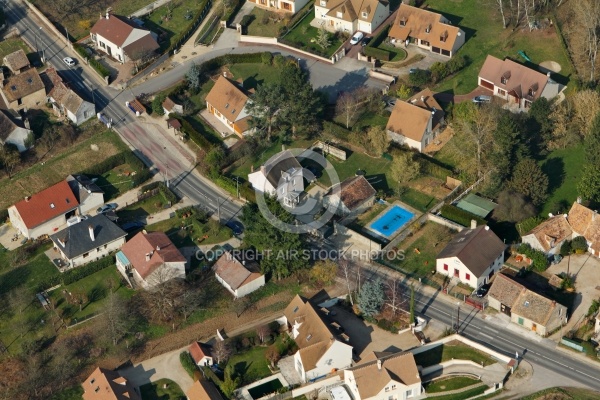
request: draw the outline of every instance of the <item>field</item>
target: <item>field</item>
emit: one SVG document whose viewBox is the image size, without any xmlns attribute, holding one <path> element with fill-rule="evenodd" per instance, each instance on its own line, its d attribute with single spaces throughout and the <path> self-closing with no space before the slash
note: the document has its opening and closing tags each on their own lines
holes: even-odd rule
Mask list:
<svg viewBox="0 0 600 400">
<path fill-rule="evenodd" d="M 79 172 L 115 154 L 128 149 L 114 132 L 106 131 L 82 142 L 47 160 L 43 165 L 39 163 L 25 170 L 18 173 L 11 179 L 4 178 L 0 182 L 0 209 L 6 208 L 28 195 L 36 193 L 66 178 L 68 174 Z M 90 147 L 95 144 L 99 150 L 95 151 Z"/>
<path fill-rule="evenodd" d="M 471 347 L 463 344 L 457 341 L 453 341 L 445 344 L 440 345 L 421 353 L 414 355 L 415 362 L 423 367 L 431 366 L 454 359 L 469 360 L 479 364 L 483 363 L 486 366 L 496 363 L 490 356 Z"/>
<path fill-rule="evenodd" d="M 468 93 L 477 87 L 477 79 L 478 73 L 485 59 L 488 54 L 501 58 L 509 57 L 519 61 L 525 61 L 517 55 L 518 50 L 523 50 L 533 62 L 533 66 L 545 61 L 557 61 L 561 66 L 560 78 L 554 74 L 554 78 L 561 83 L 566 84 L 573 73 L 566 54 L 562 47 L 554 27 L 529 32 L 527 28 L 521 27 L 513 32 L 512 26 L 503 30 L 501 17 L 497 11 L 491 12 L 491 7 L 487 7 L 485 12 L 481 11 L 482 3 L 477 0 L 431 0 L 427 2 L 429 10 L 440 12 L 450 19 L 453 25 L 459 25 L 466 35 L 466 42 L 457 54 L 470 57 L 471 62 L 466 68 L 451 78 L 444 81 L 436 87 L 435 91 L 447 91 L 456 94 L 464 94 Z"/>
</svg>

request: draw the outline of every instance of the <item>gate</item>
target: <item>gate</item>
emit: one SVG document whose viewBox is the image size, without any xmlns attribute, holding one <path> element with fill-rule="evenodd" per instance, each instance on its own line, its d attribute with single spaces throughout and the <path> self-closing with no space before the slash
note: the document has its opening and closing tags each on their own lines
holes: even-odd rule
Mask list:
<svg viewBox="0 0 600 400">
<path fill-rule="evenodd" d="M 482 311 L 484 310 L 487 305 L 488 304 L 484 301 L 480 301 L 475 299 L 471 297 L 466 297 L 465 299 L 465 303 L 470 305 Z"/>
</svg>

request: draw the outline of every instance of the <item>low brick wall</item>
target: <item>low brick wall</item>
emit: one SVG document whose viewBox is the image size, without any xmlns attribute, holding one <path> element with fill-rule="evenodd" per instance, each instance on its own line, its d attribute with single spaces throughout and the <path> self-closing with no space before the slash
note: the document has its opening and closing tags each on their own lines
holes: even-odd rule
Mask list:
<svg viewBox="0 0 600 400">
<path fill-rule="evenodd" d="M 255 36 L 245 35 L 240 35 L 239 41 L 245 43 L 251 43 L 262 44 L 275 45 L 286 49 L 295 52 L 305 55 L 305 56 L 314 58 L 327 63 L 334 64 L 334 63 L 331 59 L 325 58 L 303 50 L 281 43 L 279 43 L 277 38 L 272 38 Z"/>
<path fill-rule="evenodd" d="M 323 143 L 322 141 L 318 141 L 313 144 L 312 148 L 317 148 L 323 150 L 324 153 L 330 154 L 339 159 L 344 161 L 348 158 L 347 157 L 346 151 L 343 150 L 330 143 Z"/>
</svg>

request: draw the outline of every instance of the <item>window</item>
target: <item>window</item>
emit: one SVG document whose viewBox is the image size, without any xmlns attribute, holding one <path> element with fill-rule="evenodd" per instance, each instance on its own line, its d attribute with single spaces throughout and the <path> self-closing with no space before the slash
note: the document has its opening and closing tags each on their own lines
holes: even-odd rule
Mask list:
<svg viewBox="0 0 600 400">
<path fill-rule="evenodd" d="M 99 44 L 101 48 L 106 48 L 106 47 L 105 43 L 100 41 Z"/>
<path fill-rule="evenodd" d="M 327 6 L 326 5 L 326 1 L 325 0 L 321 0 L 320 2 L 320 6 L 323 7 Z"/>
<path fill-rule="evenodd" d="M 22 105 L 23 103 L 22 104 L 22 99 L 20 98 L 18 99 L 17 100 L 17 105 Z"/>
<path fill-rule="evenodd" d="M 362 12 L 362 18 L 368 18 L 368 13 L 366 12 Z"/>
<path fill-rule="evenodd" d="M 502 90 L 503 89 L 498 89 L 498 94 L 502 96 L 505 96 L 506 95 L 506 91 Z"/>
<path fill-rule="evenodd" d="M 524 322 L 523 318 L 519 317 L 518 319 L 518 323 L 519 325 L 523 325 L 524 323 Z"/>
<path fill-rule="evenodd" d="M 390 388 L 389 387 L 385 387 L 385 392 L 389 392 Z"/>
<path fill-rule="evenodd" d="M 97 394 L 100 390 L 100 388 L 98 387 L 97 388 L 96 386 L 95 391 Z"/>
<path fill-rule="evenodd" d="M 312 339 L 312 334 L 309 334 L 306 339 L 308 341 L 310 341 L 311 337 Z"/>
<path fill-rule="evenodd" d="M 468 273 L 466 273 L 465 278 L 465 279 L 469 281 L 471 279 L 471 275 Z"/>
<path fill-rule="evenodd" d="M 90 383 L 92 386 L 95 382 L 96 381 L 94 377 L 90 382 Z"/>
<path fill-rule="evenodd" d="M 449 268 L 447 264 L 444 264 L 443 267 L 444 271 L 448 271 Z"/>
<path fill-rule="evenodd" d="M 504 77 L 501 78 L 501 83 L 505 85 L 507 84 L 508 80 L 508 78 Z"/>
<path fill-rule="evenodd" d="M 108 245 L 106 243 L 104 246 L 104 249 L 107 249 Z"/>
<path fill-rule="evenodd" d="M 430 33 L 431 29 L 431 24 L 430 24 L 426 27 L 425 31 L 426 33 Z"/>
<path fill-rule="evenodd" d="M 396 384 L 392 385 L 391 389 L 394 390 L 396 389 L 396 385 L 394 385 Z"/>
<path fill-rule="evenodd" d="M 85 258 L 89 256 L 89 252 L 87 252 L 83 254 L 83 258 Z"/>
<path fill-rule="evenodd" d="M 294 314 L 295 313 L 299 310 L 299 308 L 297 305 L 293 310 Z"/>
<path fill-rule="evenodd" d="M 403 17 L 400 21 L 400 26 L 406 26 L 406 23 L 407 21 L 405 17 Z"/>
<path fill-rule="evenodd" d="M 283 9 L 290 11 L 292 10 L 291 4 L 289 3 L 284 2 L 282 3 L 283 5 Z"/>
<path fill-rule="evenodd" d="M 459 277 L 460 273 L 459 274 L 459 269 L 455 268 L 454 271 L 454 275 L 455 277 Z"/>
<path fill-rule="evenodd" d="M 406 391 L 406 398 L 410 398 L 413 397 L 413 391 L 414 390 L 410 389 Z"/>
<path fill-rule="evenodd" d="M 341 11 L 338 11 L 336 14 L 337 18 L 342 18 L 343 15 Z"/>
<path fill-rule="evenodd" d="M 95 250 L 98 252 L 100 252 L 101 248 L 102 247 L 99 247 Z"/>
<path fill-rule="evenodd" d="M 430 46 L 430 43 L 428 41 L 420 40 L 421 45 L 426 46 Z"/>
</svg>

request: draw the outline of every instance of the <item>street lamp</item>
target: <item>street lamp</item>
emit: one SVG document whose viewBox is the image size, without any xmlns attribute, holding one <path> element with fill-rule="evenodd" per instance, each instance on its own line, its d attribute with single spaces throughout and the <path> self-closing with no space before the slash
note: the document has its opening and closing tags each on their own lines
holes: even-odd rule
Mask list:
<svg viewBox="0 0 600 400">
<path fill-rule="evenodd" d="M 42 27 L 37 27 L 40 29 L 36 30 L 32 30 L 34 34 L 35 40 L 36 55 L 40 56 L 39 55 L 38 40 L 38 31 L 42 29 Z M 41 40 L 40 41 L 41 43 Z M 42 44 L 43 46 L 43 43 Z"/>
<path fill-rule="evenodd" d="M 168 188 L 170 187 L 168 175 L 168 157 L 166 162 L 165 160 L 165 177 L 166 187 Z M 166 146 L 165 146 L 163 148 L 166 152 Z"/>
<path fill-rule="evenodd" d="M 457 302 L 457 318 L 456 329 L 456 333 L 459 333 L 460 323 L 460 302 Z"/>
<path fill-rule="evenodd" d="M 238 200 L 240 198 L 239 193 L 239 177 L 235 177 L 236 185 L 236 190 Z"/>
</svg>

